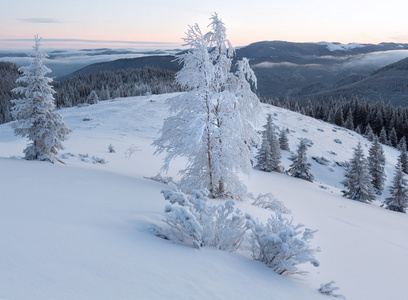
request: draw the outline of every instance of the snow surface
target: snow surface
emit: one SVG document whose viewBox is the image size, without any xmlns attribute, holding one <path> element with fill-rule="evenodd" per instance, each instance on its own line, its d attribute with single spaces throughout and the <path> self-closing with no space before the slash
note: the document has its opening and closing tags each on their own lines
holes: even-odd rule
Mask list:
<svg viewBox="0 0 408 300">
<path fill-rule="evenodd" d="M 345 44 L 337 43 L 325 42 L 324 41 L 316 43 L 320 45 L 326 46 L 327 49 L 332 52 L 337 51 L 345 51 L 356 48 L 360 48 L 365 47 L 365 45 L 357 43 L 353 43 Z"/>
<path fill-rule="evenodd" d="M 25 147 L 26 140 L 14 136 L 9 124 L 0 125 L 0 291 L 0 299 L 296 299 L 331 299 L 316 292 L 321 284 L 335 280 L 340 293 L 349 299 L 403 299 L 406 292 L 406 279 L 405 272 L 408 268 L 408 215 L 381 209 L 379 200 L 373 204 L 360 203 L 341 197 L 339 182 L 343 179 L 343 168 L 335 164 L 350 159 L 353 147 L 361 140 L 366 154 L 370 145 L 366 139 L 353 132 L 279 108 L 263 105 L 264 114 L 260 122 L 259 131 L 266 120 L 266 114 L 271 112 L 278 130 L 288 127 L 291 131 L 288 135 L 291 150 L 295 151 L 300 138 L 305 137 L 313 142 L 307 153 L 316 181 L 312 183 L 277 173 L 267 173 L 255 170 L 250 177 L 242 177 L 252 194 L 271 192 L 291 210 L 295 223 L 303 223 L 309 228 L 318 230 L 312 243 L 323 250 L 316 256 L 322 265 L 318 268 L 306 265 L 300 267 L 311 272 L 307 276 L 280 277 L 263 264 L 252 260 L 248 241 L 238 252 L 230 253 L 208 249 L 197 250 L 155 237 L 150 230 L 153 224 L 163 226 L 163 209 L 166 204 L 160 192 L 168 186 L 143 178 L 156 175 L 161 167 L 163 156 L 156 157 L 150 144 L 157 136 L 167 112 L 164 101 L 175 94 L 125 98 L 101 102 L 96 105 L 63 109 L 59 111 L 73 132 L 59 156 L 67 165 L 53 165 L 45 162 L 27 161 L 17 158 Z M 387 181 L 387 187 L 391 180 L 398 152 L 385 146 Z M 270 211 L 241 202 L 236 204 L 241 210 L 264 220 L 268 218 Z M 168 176 L 178 178 L 177 173 L 185 164 L 180 158 L 172 164 Z M 323 156 L 330 161 L 327 166 L 318 164 L 311 156 Z M 286 169 L 289 165 L 289 152 L 283 151 L 282 163 Z M 117 153 L 109 153 L 108 147 L 112 143 Z M 94 163 L 105 159 L 105 164 Z"/>
</svg>

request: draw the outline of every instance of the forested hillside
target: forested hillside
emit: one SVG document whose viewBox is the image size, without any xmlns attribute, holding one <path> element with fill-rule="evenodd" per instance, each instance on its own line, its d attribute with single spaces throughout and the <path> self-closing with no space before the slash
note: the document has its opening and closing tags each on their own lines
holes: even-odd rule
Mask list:
<svg viewBox="0 0 408 300">
<path fill-rule="evenodd" d="M 136 96 L 148 94 L 159 94 L 180 91 L 179 87 L 173 83 L 174 81 L 175 72 L 167 70 L 161 70 L 157 68 L 147 67 L 140 69 L 123 69 L 112 71 L 102 71 L 86 75 L 69 78 L 61 81 L 54 81 L 52 84 L 56 92 L 55 96 L 57 107 L 71 107 L 86 102 L 88 97 L 93 90 L 95 90 L 100 100 L 105 100 L 113 98 L 122 97 Z M 10 91 L 17 86 L 16 80 L 20 75 L 16 64 L 4 62 L 0 62 L 0 124 L 8 122 L 12 120 L 10 112 L 11 102 L 9 101 L 17 96 Z"/>
</svg>

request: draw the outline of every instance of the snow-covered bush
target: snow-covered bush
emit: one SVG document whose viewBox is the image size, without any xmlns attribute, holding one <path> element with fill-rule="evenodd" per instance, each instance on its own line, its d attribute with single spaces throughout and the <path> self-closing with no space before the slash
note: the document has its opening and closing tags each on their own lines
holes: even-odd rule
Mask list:
<svg viewBox="0 0 408 300">
<path fill-rule="evenodd" d="M 124 152 L 125 156 L 126 159 L 130 159 L 133 153 L 137 151 L 141 151 L 139 147 L 133 144 Z"/>
<path fill-rule="evenodd" d="M 318 290 L 320 293 L 326 295 L 334 297 L 340 299 L 347 299 L 342 295 L 338 294 L 334 294 L 334 291 L 338 290 L 339 288 L 334 286 L 335 282 L 333 281 L 331 281 L 331 282 L 323 284 L 321 284 L 321 286 Z"/>
<path fill-rule="evenodd" d="M 293 225 L 293 219 L 289 220 L 277 212 L 268 219 L 266 225 L 255 220 L 251 219 L 249 223 L 250 231 L 250 242 L 252 246 L 252 257 L 256 260 L 263 262 L 277 273 L 281 275 L 306 274 L 307 272 L 298 269 L 297 265 L 309 262 L 317 268 L 319 263 L 314 256 L 319 249 L 312 248 L 309 242 L 315 232 L 306 228 L 303 232 L 299 230 L 303 224 Z"/>
<path fill-rule="evenodd" d="M 259 207 L 271 210 L 275 212 L 285 214 L 289 214 L 291 213 L 290 209 L 287 208 L 282 201 L 279 201 L 274 195 L 270 193 L 265 193 L 267 194 L 259 194 L 255 200 L 252 204 Z"/>
<path fill-rule="evenodd" d="M 159 173 L 158 172 L 155 176 L 149 177 L 144 177 L 144 178 L 152 180 L 158 182 L 166 184 L 173 183 L 174 183 L 173 178 L 174 177 L 167 177 L 163 176 Z"/>
<path fill-rule="evenodd" d="M 114 147 L 112 143 L 110 145 L 109 143 L 108 149 L 109 153 L 115 153 L 116 152 Z"/>
<path fill-rule="evenodd" d="M 191 195 L 187 195 L 181 192 L 165 190 L 163 192 L 164 198 L 171 203 L 165 207 L 165 222 L 169 227 L 164 229 L 158 228 L 155 229 L 155 234 L 173 241 L 181 243 L 191 243 L 195 248 L 206 247 L 212 247 L 220 250 L 229 251 L 235 251 L 240 245 L 248 228 L 247 223 L 248 217 L 243 215 L 239 210 L 234 208 L 234 201 L 230 200 L 223 205 L 213 205 L 208 203 L 207 192 L 202 190 L 198 191 L 193 191 Z"/>
</svg>

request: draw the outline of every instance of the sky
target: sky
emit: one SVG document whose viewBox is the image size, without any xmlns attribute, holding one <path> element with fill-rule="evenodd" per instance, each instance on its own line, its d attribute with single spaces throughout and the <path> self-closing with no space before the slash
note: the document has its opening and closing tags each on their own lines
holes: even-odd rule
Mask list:
<svg viewBox="0 0 408 300">
<path fill-rule="evenodd" d="M 321 41 L 347 43 L 355 42 L 363 43 L 393 42 L 408 43 L 408 24 L 406 15 L 408 11 L 408 0 L 347 0 L 339 1 L 317 0 L 185 0 L 67 0 L 0 0 L 0 49 L 20 49 L 30 47 L 35 33 L 43 37 L 43 48 L 96 48 L 100 47 L 125 48 L 172 49 L 180 47 L 189 25 L 198 23 L 204 32 L 212 13 L 217 12 L 226 25 L 228 38 L 235 47 L 244 46 L 254 42 L 268 40 L 281 40 L 295 42 L 317 42 Z"/>
</svg>

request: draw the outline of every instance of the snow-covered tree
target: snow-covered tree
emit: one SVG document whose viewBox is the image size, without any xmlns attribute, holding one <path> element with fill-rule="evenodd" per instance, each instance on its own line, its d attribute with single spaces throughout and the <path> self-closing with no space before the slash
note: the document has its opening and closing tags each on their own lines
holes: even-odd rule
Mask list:
<svg viewBox="0 0 408 300">
<path fill-rule="evenodd" d="M 395 169 L 394 176 L 392 184 L 393 185 L 389 187 L 389 191 L 391 196 L 387 198 L 384 202 L 387 209 L 399 212 L 406 212 L 406 208 L 408 207 L 408 196 L 407 181 L 402 170 L 402 165 L 399 159 Z"/>
<path fill-rule="evenodd" d="M 13 100 L 12 114 L 16 122 L 11 124 L 15 134 L 23 137 L 27 137 L 30 142 L 24 151 L 26 160 L 38 160 L 55 162 L 58 151 L 64 149 L 62 142 L 66 140 L 71 130 L 62 119 L 61 115 L 55 112 L 55 104 L 53 95 L 55 92 L 50 85 L 52 79 L 44 76 L 52 71 L 43 64 L 43 60 L 48 55 L 40 49 L 40 43 L 41 39 L 36 34 L 35 39 L 35 45 L 29 55 L 34 58 L 31 65 L 18 69 L 24 74 L 16 81 L 24 85 L 11 90 L 22 95 L 22 99 Z"/>
<path fill-rule="evenodd" d="M 165 119 L 161 132 L 161 136 L 152 144 L 157 147 L 156 154 L 166 152 L 163 169 L 168 169 L 170 162 L 176 157 L 181 156 L 186 158 L 188 163 L 185 169 L 179 172 L 183 175 L 179 186 L 186 192 L 203 188 L 208 189 L 212 198 L 221 197 L 243 198 L 246 194 L 246 188 L 239 179 L 237 173 L 241 171 L 248 174 L 251 169 L 251 154 L 249 146 L 253 141 L 258 141 L 254 126 L 261 110 L 259 100 L 251 90 L 250 81 L 256 86 L 256 78 L 254 72 L 250 69 L 248 60 L 244 59 L 237 62 L 235 74 L 231 72 L 232 62 L 234 51 L 226 36 L 226 27 L 215 13 L 211 18 L 210 31 L 204 35 L 197 24 L 189 27 L 185 41 L 191 50 L 177 56 L 178 60 L 184 64 L 182 69 L 176 74 L 176 82 L 189 92 L 187 92 L 168 100 L 169 110 L 173 115 Z"/>
<path fill-rule="evenodd" d="M 87 103 L 92 105 L 93 104 L 98 104 L 99 100 L 99 98 L 96 92 L 94 91 L 96 90 L 92 90 L 87 99 Z"/>
<path fill-rule="evenodd" d="M 382 145 L 379 141 L 378 137 L 375 137 L 369 150 L 368 162 L 369 168 L 369 172 L 372 178 L 372 184 L 376 194 L 381 195 L 384 188 L 384 184 L 386 177 L 384 169 L 385 167 L 385 157 Z"/>
<path fill-rule="evenodd" d="M 373 141 L 374 137 L 374 134 L 372 129 L 370 125 L 371 124 L 368 124 L 365 130 L 364 135 L 369 141 Z"/>
<path fill-rule="evenodd" d="M 349 164 L 345 172 L 345 179 L 341 182 L 346 189 L 342 191 L 344 196 L 350 199 L 367 203 L 373 201 L 375 198 L 375 192 L 372 186 L 372 178 L 369 172 L 367 161 L 365 158 L 363 150 L 360 141 L 357 146 L 354 150 L 353 156 L 349 162 Z"/>
<path fill-rule="evenodd" d="M 281 155 L 280 152 L 280 146 L 273 123 L 271 114 L 269 114 L 267 118 L 267 123 L 264 127 L 262 142 L 257 158 L 258 162 L 257 166 L 260 170 L 268 172 L 274 171 L 277 172 L 281 171 L 280 162 Z"/>
<path fill-rule="evenodd" d="M 282 130 L 279 136 L 279 140 L 280 148 L 281 150 L 290 151 L 288 139 L 287 135 L 286 130 Z"/>
<path fill-rule="evenodd" d="M 388 145 L 388 141 L 389 143 L 387 136 L 386 131 L 384 127 L 382 127 L 379 137 L 379 142 L 385 145 Z"/>
<path fill-rule="evenodd" d="M 399 159 L 401 163 L 402 171 L 406 174 L 408 174 L 408 158 L 407 147 L 406 143 L 405 138 L 402 138 L 400 142 L 399 147 L 400 152 Z"/>
<path fill-rule="evenodd" d="M 305 139 L 301 139 L 300 142 L 299 146 L 297 150 L 297 154 L 293 155 L 290 159 L 292 163 L 288 172 L 291 176 L 299 178 L 313 182 L 314 178 L 310 171 L 311 165 L 311 164 L 307 162 L 307 158 L 306 154 L 307 148 L 307 144 Z"/>
</svg>

